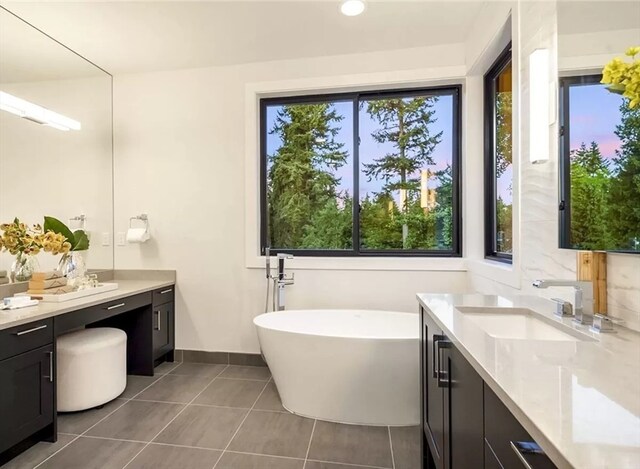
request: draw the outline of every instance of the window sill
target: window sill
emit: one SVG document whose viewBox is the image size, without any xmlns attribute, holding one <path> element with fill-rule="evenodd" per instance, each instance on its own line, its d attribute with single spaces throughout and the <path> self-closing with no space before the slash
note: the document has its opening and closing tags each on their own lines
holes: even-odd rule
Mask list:
<svg viewBox="0 0 640 469">
<path fill-rule="evenodd" d="M 327 270 L 331 271 L 338 270 L 367 271 L 452 271 L 467 272 L 467 263 L 465 259 L 453 257 L 449 258 L 430 258 L 426 257 L 416 258 L 389 257 L 381 258 L 359 258 L 295 257 L 287 262 L 287 267 L 296 270 Z M 265 269 L 265 258 L 260 256 L 254 256 L 247 259 L 246 265 L 247 269 Z"/>
<path fill-rule="evenodd" d="M 478 275 L 498 283 L 517 289 L 521 289 L 521 284 L 520 271 L 513 264 L 509 263 L 501 262 L 489 259 L 484 259 L 480 260 L 468 260 L 468 272 L 473 275 Z"/>
</svg>

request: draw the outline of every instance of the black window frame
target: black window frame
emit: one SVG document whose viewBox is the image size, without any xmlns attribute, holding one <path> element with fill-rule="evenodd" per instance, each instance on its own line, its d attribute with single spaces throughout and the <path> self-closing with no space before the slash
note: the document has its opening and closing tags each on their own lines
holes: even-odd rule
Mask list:
<svg viewBox="0 0 640 469">
<path fill-rule="evenodd" d="M 269 106 L 289 104 L 305 104 L 325 102 L 352 101 L 354 114 L 353 119 L 353 211 L 352 248 L 343 250 L 329 249 L 293 249 L 270 247 L 271 254 L 285 253 L 297 256 L 320 257 L 462 257 L 462 99 L 462 84 L 440 86 L 373 91 L 369 91 L 263 98 L 259 100 L 259 118 L 260 200 L 260 255 L 264 256 L 268 241 L 267 172 L 267 124 L 266 113 Z M 361 249 L 360 242 L 360 220 L 358 209 L 360 205 L 359 182 L 360 175 L 359 154 L 359 102 L 369 99 L 386 99 L 425 94 L 435 96 L 453 96 L 452 120 L 452 250 L 407 250 L 397 249 L 383 250 Z"/>
<path fill-rule="evenodd" d="M 513 65 L 512 43 L 510 42 L 502 51 L 484 76 L 484 114 L 483 118 L 484 132 L 484 253 L 485 259 L 508 264 L 513 264 L 513 254 L 497 252 L 497 212 L 496 205 L 497 201 L 495 147 L 496 116 L 495 109 L 496 80 L 500 74 L 509 64 Z"/>
<path fill-rule="evenodd" d="M 588 74 L 581 75 L 561 77 L 558 84 L 559 94 L 559 120 L 560 124 L 559 133 L 559 191 L 558 209 L 559 225 L 559 249 L 581 250 L 571 245 L 571 164 L 570 155 L 571 151 L 570 136 L 570 87 L 575 86 L 601 84 L 602 74 Z M 614 250 L 606 250 L 609 252 L 640 255 L 640 252 L 632 250 Z"/>
</svg>

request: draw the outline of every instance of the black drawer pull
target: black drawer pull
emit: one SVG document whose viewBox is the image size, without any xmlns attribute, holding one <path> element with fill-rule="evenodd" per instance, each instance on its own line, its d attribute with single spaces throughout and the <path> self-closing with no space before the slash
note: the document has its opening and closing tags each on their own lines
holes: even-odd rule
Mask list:
<svg viewBox="0 0 640 469">
<path fill-rule="evenodd" d="M 46 324 L 34 328 L 22 331 L 16 332 L 15 334 L 16 336 L 20 336 L 34 332 L 40 330 L 44 329 L 48 326 Z"/>
<path fill-rule="evenodd" d="M 161 329 L 161 319 L 160 314 L 161 316 L 161 311 L 157 310 L 159 311 L 155 311 L 155 313 L 157 316 L 157 318 L 155 330 L 160 331 Z"/>
<path fill-rule="evenodd" d="M 510 441 L 510 445 L 513 450 L 523 464 L 526 469 L 532 469 L 531 464 L 527 461 L 526 456 L 528 454 L 540 454 L 544 455 L 544 453 L 540 447 L 534 442 L 518 442 Z M 526 448 L 520 448 L 518 447 L 526 444 Z"/>
<path fill-rule="evenodd" d="M 119 308 L 120 308 L 126 305 L 127 304 L 123 302 L 106 308 L 106 310 L 113 310 Z"/>
<path fill-rule="evenodd" d="M 170 288 L 159 292 L 160 294 L 164 294 L 172 292 L 173 290 L 174 289 Z"/>
</svg>

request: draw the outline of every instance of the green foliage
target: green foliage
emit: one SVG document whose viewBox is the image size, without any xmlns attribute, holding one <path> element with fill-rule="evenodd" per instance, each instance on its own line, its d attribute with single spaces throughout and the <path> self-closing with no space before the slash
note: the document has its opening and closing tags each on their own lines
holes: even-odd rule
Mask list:
<svg viewBox="0 0 640 469">
<path fill-rule="evenodd" d="M 608 201 L 607 220 L 614 249 L 631 249 L 640 250 L 640 107 L 630 108 L 626 99 L 620 107 L 621 115 L 621 123 L 616 126 L 616 134 L 621 142 L 620 150 L 616 151 L 615 166 L 615 175 L 611 185 Z"/>
<path fill-rule="evenodd" d="M 621 120 L 615 131 L 621 143 L 612 164 L 604 159 L 597 144 L 593 141 L 588 148 L 584 143 L 571 154 L 571 245 L 580 249 L 602 250 L 640 250 L 640 108 L 631 109 L 625 99 L 620 106 Z"/>
<path fill-rule="evenodd" d="M 496 95 L 496 177 L 500 177 L 504 172 L 512 163 L 512 152 L 513 148 L 512 141 L 512 92 L 501 92 Z"/>
<path fill-rule="evenodd" d="M 340 199 L 342 203 L 342 207 L 338 205 L 338 198 L 327 199 L 324 206 L 313 213 L 310 223 L 306 225 L 304 230 L 305 234 L 301 242 L 300 248 L 319 249 L 351 249 L 352 245 L 352 224 L 353 202 L 352 198 L 347 195 L 344 199 Z"/>
<path fill-rule="evenodd" d="M 45 216 L 44 219 L 44 227 L 43 225 L 44 232 L 51 232 L 62 235 L 71 245 L 71 251 L 81 251 L 89 249 L 89 241 L 88 236 L 84 230 L 77 230 L 73 232 L 68 228 L 66 224 L 55 218 L 50 216 Z"/>
<path fill-rule="evenodd" d="M 329 103 L 302 105 L 286 105 L 279 111 L 274 125 L 270 132 L 279 136 L 283 143 L 274 155 L 269 156 L 271 164 L 268 175 L 269 225 L 271 246 L 295 248 L 303 246 L 306 227 L 316 212 L 326 207 L 329 200 L 337 198 L 336 190 L 339 180 L 334 174 L 335 170 L 346 162 L 347 152 L 343 150 L 343 144 L 336 142 L 335 138 L 339 129 L 336 125 L 342 118 Z"/>
<path fill-rule="evenodd" d="M 497 242 L 496 251 L 500 253 L 513 253 L 513 235 L 512 204 L 506 204 L 501 197 L 498 197 L 496 205 L 497 229 Z"/>
</svg>

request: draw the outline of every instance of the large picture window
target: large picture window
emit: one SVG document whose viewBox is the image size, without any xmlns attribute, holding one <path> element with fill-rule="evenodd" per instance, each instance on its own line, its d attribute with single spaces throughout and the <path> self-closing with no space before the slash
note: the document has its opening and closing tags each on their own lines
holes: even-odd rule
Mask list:
<svg viewBox="0 0 640 469">
<path fill-rule="evenodd" d="M 640 253 L 640 107 L 630 108 L 628 99 L 619 94 L 611 92 L 606 85 L 601 84 L 602 75 L 566 77 L 560 80 L 561 157 L 560 164 L 560 247 L 589 250 L 607 250 Z"/>
<path fill-rule="evenodd" d="M 434 256 L 459 256 L 461 252 L 460 227 L 460 88 L 456 86 L 417 90 L 262 99 L 261 104 L 261 235 L 262 253 L 267 245 L 272 251 L 319 256 L 397 255 Z"/>
<path fill-rule="evenodd" d="M 513 221 L 512 217 L 513 201 L 513 177 L 512 160 L 513 148 L 512 139 L 513 129 L 512 96 L 512 59 L 511 44 L 502 53 L 485 76 L 485 117 L 484 121 L 485 133 L 485 257 L 490 259 L 508 263 L 512 262 L 513 244 Z"/>
</svg>

